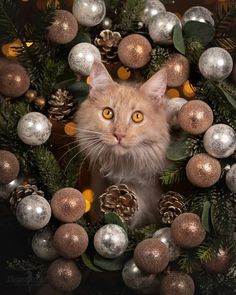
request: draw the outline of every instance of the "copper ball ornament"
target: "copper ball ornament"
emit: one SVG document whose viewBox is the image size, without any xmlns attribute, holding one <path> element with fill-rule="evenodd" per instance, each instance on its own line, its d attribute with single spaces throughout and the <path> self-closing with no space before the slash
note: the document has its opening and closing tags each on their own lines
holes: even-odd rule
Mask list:
<svg viewBox="0 0 236 295">
<path fill-rule="evenodd" d="M 205 238 L 206 232 L 201 223 L 200 217 L 196 214 L 192 213 L 184 213 L 176 217 L 176 218 L 171 225 L 171 236 L 174 241 L 179 247 L 184 248 L 193 248 L 200 245 L 203 241 Z"/>
<path fill-rule="evenodd" d="M 74 258 L 78 257 L 84 253 L 87 248 L 88 244 L 88 236 L 86 232 L 83 227 L 77 224 L 73 223 L 67 223 L 69 224 L 64 224 L 59 227 L 56 231 L 53 237 L 53 244 L 55 248 L 62 257 L 67 258 Z"/>
<path fill-rule="evenodd" d="M 80 285 L 81 279 L 81 274 L 75 262 L 71 260 L 60 258 L 51 263 L 48 268 L 47 273 L 47 279 L 49 284 L 54 288 L 59 291 L 64 292 L 70 292 L 74 290 Z"/>
<path fill-rule="evenodd" d="M 214 117 L 213 116 L 213 112 L 209 105 L 202 101 L 198 100 L 193 100 L 183 105 L 178 114 L 178 121 L 181 128 L 187 132 L 194 135 L 198 135 L 203 133 L 212 125 Z"/>
<path fill-rule="evenodd" d="M 8 184 L 15 179 L 16 179 L 19 173 L 20 167 L 19 162 L 15 155 L 12 153 L 8 151 L 4 150 L 0 150 L 0 183 L 3 184 Z"/>
<path fill-rule="evenodd" d="M 119 43 L 118 50 L 118 55 L 120 60 L 124 65 L 134 69 L 140 68 L 147 64 L 149 61 L 151 57 L 151 53 L 152 49 L 150 42 L 144 37 L 138 34 L 132 34 L 127 36 Z"/>
<path fill-rule="evenodd" d="M 51 206 L 53 214 L 57 219 L 61 221 L 66 223 L 69 222 L 74 222 L 78 220 L 85 212 L 85 201 L 83 195 L 77 190 L 76 189 L 67 187 L 68 188 L 63 188 L 57 191 L 53 196 L 51 200 Z"/>
<path fill-rule="evenodd" d="M 169 251 L 166 245 L 159 240 L 154 238 L 149 238 L 151 239 L 146 239 L 140 242 L 136 247 L 134 251 L 134 259 L 135 263 L 140 270 L 144 272 L 153 274 L 157 274 L 163 271 L 167 266 L 169 262 Z"/>
<path fill-rule="evenodd" d="M 33 102 L 37 97 L 37 91 L 32 89 L 31 89 L 27 90 L 27 92 L 25 93 L 25 97 L 29 103 Z"/>
<path fill-rule="evenodd" d="M 206 270 L 212 273 L 223 273 L 229 266 L 231 258 L 228 251 L 224 249 L 220 248 L 218 252 L 216 257 L 212 258 L 212 260 L 211 260 L 205 264 L 205 266 Z"/>
<path fill-rule="evenodd" d="M 186 166 L 186 175 L 189 181 L 194 185 L 198 187 L 206 188 L 211 186 L 215 184 L 220 178 L 221 174 L 221 166 L 219 161 L 205 153 L 201 153 L 192 157 L 188 162 Z"/>
<path fill-rule="evenodd" d="M 18 64 L 6 64 L 0 68 L 0 91 L 4 96 L 15 97 L 19 97 L 25 93 L 28 89 L 30 85 L 30 79 L 25 69 L 25 68 Z"/>
</svg>

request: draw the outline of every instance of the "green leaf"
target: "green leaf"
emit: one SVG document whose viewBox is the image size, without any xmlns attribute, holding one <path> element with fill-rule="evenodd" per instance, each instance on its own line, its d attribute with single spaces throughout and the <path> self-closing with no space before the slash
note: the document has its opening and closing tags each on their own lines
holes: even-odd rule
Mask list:
<svg viewBox="0 0 236 295">
<path fill-rule="evenodd" d="M 92 261 L 88 255 L 89 254 L 85 253 L 84 254 L 83 253 L 81 257 L 82 259 L 82 260 L 86 267 L 88 267 L 90 270 L 98 272 L 103 272 L 103 270 L 94 265 Z"/>
<path fill-rule="evenodd" d="M 202 214 L 201 218 L 203 227 L 204 227 L 207 232 L 210 232 L 210 215 L 211 203 L 209 201 L 205 201 L 207 202 L 204 202 Z"/>
<path fill-rule="evenodd" d="M 83 32 L 79 32 L 73 40 L 69 43 L 67 45 L 68 48 L 71 48 L 76 45 L 83 42 L 90 43 L 91 43 L 91 39 L 89 35 Z"/>
<path fill-rule="evenodd" d="M 173 142 L 173 143 L 169 145 L 166 155 L 169 160 L 174 161 L 178 161 L 186 159 L 188 155 L 187 156 L 186 149 L 186 145 L 184 139 L 183 141 L 179 141 Z"/>
<path fill-rule="evenodd" d="M 212 25 L 208 23 L 204 23 L 196 21 L 189 21 L 184 25 L 183 29 L 184 37 L 196 39 L 200 41 L 205 45 L 209 44 L 213 39 L 215 34 L 215 29 Z"/>
<path fill-rule="evenodd" d="M 75 81 L 67 86 L 66 88 L 73 96 L 76 101 L 81 102 L 88 96 L 89 92 L 89 87 L 87 83 Z"/>
<path fill-rule="evenodd" d="M 104 220 L 106 224 L 115 224 L 120 226 L 121 227 L 127 232 L 127 228 L 126 224 L 124 224 L 118 215 L 112 212 L 108 212 L 110 213 L 106 213 L 104 217 Z"/>
<path fill-rule="evenodd" d="M 213 202 L 210 209 L 211 221 L 211 223 L 213 227 L 213 228 L 216 232 L 215 219 L 215 208 L 216 206 Z"/>
<path fill-rule="evenodd" d="M 178 23 L 177 25 L 175 25 L 173 33 L 173 40 L 174 46 L 180 53 L 185 54 L 185 45 L 183 36 L 182 31 L 182 29 Z"/>
<path fill-rule="evenodd" d="M 217 86 L 221 91 L 222 93 L 228 101 L 233 107 L 236 111 L 236 101 L 234 97 L 233 97 L 224 90 L 221 85 L 218 84 Z"/>
<path fill-rule="evenodd" d="M 94 258 L 94 264 L 99 267 L 103 269 L 103 270 L 110 271 L 118 271 L 122 269 L 127 260 L 127 255 L 125 254 L 117 258 L 113 259 L 108 259 L 103 257 L 98 254 L 96 254 Z"/>
</svg>

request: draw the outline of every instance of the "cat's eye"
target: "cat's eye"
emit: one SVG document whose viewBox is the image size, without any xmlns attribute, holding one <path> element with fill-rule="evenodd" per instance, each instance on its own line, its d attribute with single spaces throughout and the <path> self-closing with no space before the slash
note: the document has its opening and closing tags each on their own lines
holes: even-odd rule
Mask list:
<svg viewBox="0 0 236 295">
<path fill-rule="evenodd" d="M 132 115 L 132 118 L 133 122 L 138 123 L 142 122 L 144 118 L 144 117 L 143 113 L 139 111 L 135 111 Z"/>
<path fill-rule="evenodd" d="M 112 109 L 107 107 L 108 108 L 104 108 L 102 114 L 105 119 L 110 120 L 114 117 L 114 113 Z"/>
</svg>

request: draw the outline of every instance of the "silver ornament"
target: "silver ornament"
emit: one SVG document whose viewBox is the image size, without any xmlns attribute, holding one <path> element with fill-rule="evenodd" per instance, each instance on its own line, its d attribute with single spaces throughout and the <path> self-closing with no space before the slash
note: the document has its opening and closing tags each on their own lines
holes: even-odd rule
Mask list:
<svg viewBox="0 0 236 295">
<path fill-rule="evenodd" d="M 19 176 L 14 180 L 7 184 L 0 184 L 0 198 L 5 200 L 9 199 L 10 195 L 14 190 L 17 187 L 23 182 L 24 178 L 21 174 L 20 176 Z"/>
<path fill-rule="evenodd" d="M 105 17 L 102 22 L 102 25 L 103 29 L 111 29 L 112 25 L 112 21 L 109 17 Z"/>
<path fill-rule="evenodd" d="M 200 6 L 196 6 L 192 7 L 185 12 L 182 19 L 182 24 L 184 24 L 188 22 L 189 21 L 196 21 L 205 23 L 209 23 L 214 26 L 215 23 L 213 18 L 212 17 L 212 13 L 207 8 Z"/>
<path fill-rule="evenodd" d="M 98 25 L 104 18 L 106 13 L 106 9 L 105 2 L 102 0 L 74 0 L 73 6 L 72 8 L 72 12 L 76 18 L 79 23 L 80 24 L 84 26 L 91 27 Z"/>
<path fill-rule="evenodd" d="M 175 127 L 179 127 L 178 118 L 178 113 L 182 106 L 186 103 L 187 103 L 187 100 L 183 98 L 177 97 L 176 98 L 166 99 L 166 108 L 168 121 L 170 125 L 171 126 Z"/>
<path fill-rule="evenodd" d="M 143 12 L 142 20 L 145 25 L 148 25 L 151 19 L 159 13 L 163 11 L 166 11 L 164 4 L 161 1 L 157 0 L 146 0 L 145 3 L 144 14 Z"/>
<path fill-rule="evenodd" d="M 225 80 L 230 74 L 233 68 L 233 61 L 231 56 L 225 49 L 218 47 L 213 47 L 204 51 L 200 57 L 198 66 L 201 73 L 205 78 L 214 81 L 219 82 Z"/>
<path fill-rule="evenodd" d="M 174 26 L 178 24 L 181 26 L 181 22 L 177 16 L 173 13 L 169 12 L 160 12 L 160 13 L 152 18 L 149 24 L 149 32 L 151 39 L 159 44 L 169 45 L 168 44 L 173 44 L 173 38 L 172 38 Z"/>
<path fill-rule="evenodd" d="M 216 124 L 212 126 L 206 131 L 206 132 L 203 138 L 203 141 L 204 147 L 207 152 L 207 153 L 216 158 L 226 158 L 233 154 L 236 148 L 236 134 L 234 130 L 234 129 L 227 125 L 223 124 Z"/>
<path fill-rule="evenodd" d="M 74 46 L 71 50 L 68 57 L 68 60 L 70 68 L 75 72 L 82 75 L 89 75 L 93 64 L 95 60 L 100 61 L 101 61 L 101 56 L 99 50 L 93 45 L 89 43 L 83 42 Z"/>
<path fill-rule="evenodd" d="M 46 116 L 38 112 L 30 112 L 25 115 L 19 120 L 17 128 L 17 132 L 19 137 L 25 144 L 37 146 L 42 144 L 46 142 L 50 136 L 51 134 L 51 129 L 52 125 L 51 123 Z"/>
<path fill-rule="evenodd" d="M 96 233 L 94 237 L 94 246 L 97 252 L 102 256 L 106 258 L 114 258 L 118 257 L 123 254 L 126 249 L 128 245 L 128 238 L 126 233 L 124 229 L 121 227 L 115 224 L 107 224 L 100 228 Z"/>
<path fill-rule="evenodd" d="M 236 193 L 236 164 L 233 164 L 228 172 L 227 171 L 226 178 L 226 183 L 230 191 L 233 191 L 231 192 Z"/>
<path fill-rule="evenodd" d="M 51 209 L 50 205 L 46 199 L 36 194 L 32 194 L 32 195 L 26 197 L 21 200 L 17 207 L 16 212 L 16 217 L 19 223 L 24 227 L 28 229 L 35 230 L 41 229 L 42 228 L 47 225 L 51 217 Z"/>
<path fill-rule="evenodd" d="M 153 238 L 156 238 L 162 242 L 166 245 L 169 251 L 170 261 L 173 261 L 177 259 L 180 255 L 180 248 L 176 245 L 171 237 L 170 227 L 165 227 L 158 230 L 153 234 Z"/>
<path fill-rule="evenodd" d="M 55 259 L 59 256 L 58 253 L 54 247 L 52 241 L 53 233 L 50 229 L 46 228 L 45 229 L 38 231 L 34 234 L 32 241 L 32 249 L 36 256 L 44 260 L 50 261 Z"/>
</svg>

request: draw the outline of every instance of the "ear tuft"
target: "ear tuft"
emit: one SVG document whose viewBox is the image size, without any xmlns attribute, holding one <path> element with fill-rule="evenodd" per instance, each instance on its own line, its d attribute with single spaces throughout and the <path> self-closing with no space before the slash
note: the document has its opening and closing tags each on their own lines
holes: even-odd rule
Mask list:
<svg viewBox="0 0 236 295">
<path fill-rule="evenodd" d="M 110 75 L 103 64 L 101 62 L 95 61 L 92 66 L 90 74 L 90 87 L 94 90 L 101 91 L 113 83 L 114 83 Z"/>
</svg>

